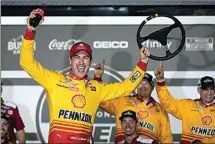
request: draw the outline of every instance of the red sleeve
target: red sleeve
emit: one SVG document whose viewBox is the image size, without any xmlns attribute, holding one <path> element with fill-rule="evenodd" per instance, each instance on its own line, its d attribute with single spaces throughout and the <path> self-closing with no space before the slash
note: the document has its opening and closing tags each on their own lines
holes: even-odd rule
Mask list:
<svg viewBox="0 0 215 144">
<path fill-rule="evenodd" d="M 35 30 L 33 33 L 30 29 L 26 29 L 25 36 L 24 34 L 24 39 L 29 40 L 34 40 L 35 38 Z"/>
<path fill-rule="evenodd" d="M 14 117 L 14 122 L 16 131 L 18 131 L 24 129 L 24 127 L 25 127 L 21 117 L 19 113 L 19 111 L 17 107 L 14 109 L 13 115 Z"/>
<path fill-rule="evenodd" d="M 144 61 L 139 60 L 137 64 L 137 65 L 141 70 L 146 71 L 147 63 L 142 62 Z"/>
</svg>

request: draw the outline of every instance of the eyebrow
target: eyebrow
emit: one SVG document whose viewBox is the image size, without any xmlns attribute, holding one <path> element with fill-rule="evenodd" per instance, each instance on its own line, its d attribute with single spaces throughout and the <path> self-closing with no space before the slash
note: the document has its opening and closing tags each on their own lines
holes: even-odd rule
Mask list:
<svg viewBox="0 0 215 144">
<path fill-rule="evenodd" d="M 80 57 L 80 56 L 76 54 L 77 55 L 71 56 L 73 57 L 77 56 Z M 87 56 L 83 56 L 86 57 L 91 57 L 89 55 L 85 55 Z"/>
</svg>

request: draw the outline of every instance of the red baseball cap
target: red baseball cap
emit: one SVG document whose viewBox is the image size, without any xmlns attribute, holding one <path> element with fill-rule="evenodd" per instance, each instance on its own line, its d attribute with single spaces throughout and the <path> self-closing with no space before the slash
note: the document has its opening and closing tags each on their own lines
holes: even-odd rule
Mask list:
<svg viewBox="0 0 215 144">
<path fill-rule="evenodd" d="M 78 52 L 83 51 L 87 53 L 87 55 L 88 53 L 91 59 L 92 57 L 92 50 L 90 45 L 86 43 L 82 42 L 77 42 L 79 43 L 76 43 L 71 47 L 70 52 L 70 57 L 71 57 L 77 54 Z"/>
</svg>

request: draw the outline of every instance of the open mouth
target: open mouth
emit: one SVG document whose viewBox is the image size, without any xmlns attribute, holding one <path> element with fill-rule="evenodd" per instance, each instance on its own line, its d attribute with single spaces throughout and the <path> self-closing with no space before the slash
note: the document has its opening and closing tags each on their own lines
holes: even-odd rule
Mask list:
<svg viewBox="0 0 215 144">
<path fill-rule="evenodd" d="M 130 131 L 132 129 L 130 127 L 126 127 L 125 129 L 126 131 Z"/>
<path fill-rule="evenodd" d="M 79 72 L 84 72 L 85 70 L 85 66 L 78 66 L 77 68 Z"/>
</svg>

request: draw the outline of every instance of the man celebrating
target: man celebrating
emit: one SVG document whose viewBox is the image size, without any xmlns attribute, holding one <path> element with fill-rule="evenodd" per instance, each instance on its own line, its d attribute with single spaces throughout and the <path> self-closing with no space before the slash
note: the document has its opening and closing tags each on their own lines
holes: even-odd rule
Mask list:
<svg viewBox="0 0 215 144">
<path fill-rule="evenodd" d="M 139 120 L 140 126 L 139 130 L 138 128 L 138 133 L 154 140 L 158 141 L 162 143 L 171 143 L 173 142 L 173 138 L 171 132 L 169 118 L 167 114 L 159 104 L 159 103 L 154 100 L 151 96 L 152 90 L 153 92 L 154 86 L 153 78 L 150 74 L 146 73 L 144 77 L 136 89 L 136 93 L 131 96 L 123 97 L 103 102 L 100 105 L 101 108 L 113 115 L 115 115 L 116 119 L 116 135 L 115 142 L 117 143 L 125 139 L 124 135 L 123 130 L 120 123 L 119 118 L 122 112 L 129 109 L 135 111 L 137 114 Z M 99 78 L 101 73 L 96 72 L 96 71 L 100 71 L 95 69 L 94 72 L 95 77 Z"/>
<path fill-rule="evenodd" d="M 108 84 L 107 85 L 99 83 L 94 80 L 88 80 L 87 76 L 90 66 L 92 58 L 92 50 L 89 44 L 83 42 L 75 43 L 70 50 L 70 60 L 71 70 L 68 75 L 64 75 L 58 72 L 52 71 L 45 68 L 34 58 L 34 41 L 35 33 L 36 29 L 29 24 L 29 20 L 35 17 L 37 13 L 42 16 L 41 24 L 44 18 L 44 12 L 40 9 L 36 9 L 31 12 L 27 20 L 27 28 L 22 44 L 20 56 L 20 64 L 23 69 L 36 81 L 46 89 L 47 93 L 47 98 L 49 107 L 50 123 L 49 138 L 48 143 L 82 143 L 87 144 L 90 142 L 90 138 L 92 131 L 92 127 L 94 122 L 96 110 L 101 102 L 105 101 L 130 94 L 135 88 L 144 76 L 145 71 L 150 53 L 146 48 L 140 49 L 140 59 L 130 76 L 120 83 Z"/>
<path fill-rule="evenodd" d="M 157 93 L 161 104 L 167 112 L 171 113 L 172 115 L 181 120 L 182 120 L 182 129 L 181 144 L 191 144 L 210 143 L 214 143 L 215 141 L 215 83 L 213 78 L 209 76 L 202 77 L 199 81 L 197 90 L 200 96 L 200 99 L 193 100 L 189 99 L 178 99 L 174 98 L 168 90 L 167 88 L 167 84 L 165 82 L 163 66 L 161 62 L 160 61 L 160 66 L 155 70 L 155 74 L 157 81 Z"/>
</svg>

